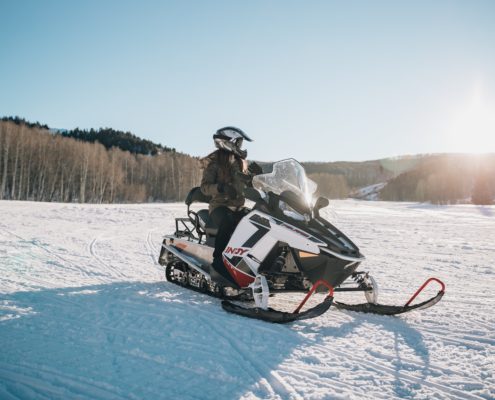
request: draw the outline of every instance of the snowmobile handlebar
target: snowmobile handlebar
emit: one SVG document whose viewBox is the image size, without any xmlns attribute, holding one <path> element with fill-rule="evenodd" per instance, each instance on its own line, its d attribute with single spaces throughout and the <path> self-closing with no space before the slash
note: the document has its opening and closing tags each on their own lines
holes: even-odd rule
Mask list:
<svg viewBox="0 0 495 400">
<path fill-rule="evenodd" d="M 445 285 L 442 281 L 437 278 L 432 277 L 425 281 L 421 287 L 417 290 L 405 305 L 404 307 L 410 306 L 408 305 L 412 303 L 412 302 L 430 282 L 435 281 L 441 285 L 441 289 L 440 292 L 445 292 Z"/>
</svg>

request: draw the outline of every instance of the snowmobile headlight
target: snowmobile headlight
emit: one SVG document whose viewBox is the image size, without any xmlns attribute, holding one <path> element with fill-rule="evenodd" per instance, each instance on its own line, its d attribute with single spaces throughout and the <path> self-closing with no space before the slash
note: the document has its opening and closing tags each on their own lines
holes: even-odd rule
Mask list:
<svg viewBox="0 0 495 400">
<path fill-rule="evenodd" d="M 279 206 L 285 216 L 300 221 L 304 221 L 308 222 L 310 218 L 309 215 L 304 214 L 304 215 L 300 213 L 294 209 L 286 203 L 282 201 L 280 201 Z"/>
<path fill-rule="evenodd" d="M 320 255 L 318 254 L 316 254 L 303 251 L 299 251 L 299 257 L 301 258 L 305 258 L 316 257 Z"/>
</svg>

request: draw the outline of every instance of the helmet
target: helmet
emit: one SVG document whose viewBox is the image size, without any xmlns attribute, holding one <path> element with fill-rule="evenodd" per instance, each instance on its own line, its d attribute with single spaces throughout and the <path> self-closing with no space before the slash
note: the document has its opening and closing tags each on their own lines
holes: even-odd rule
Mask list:
<svg viewBox="0 0 495 400">
<path fill-rule="evenodd" d="M 229 126 L 217 130 L 213 137 L 215 144 L 216 148 L 230 152 L 244 159 L 246 158 L 247 154 L 247 150 L 241 150 L 242 144 L 244 139 L 250 142 L 252 141 L 241 129 L 234 127 Z"/>
</svg>

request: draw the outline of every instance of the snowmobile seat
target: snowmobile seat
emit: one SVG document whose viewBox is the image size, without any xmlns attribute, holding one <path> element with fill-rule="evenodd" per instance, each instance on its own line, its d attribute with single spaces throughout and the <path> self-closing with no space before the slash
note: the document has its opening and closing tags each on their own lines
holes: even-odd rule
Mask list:
<svg viewBox="0 0 495 400">
<path fill-rule="evenodd" d="M 209 213 L 207 209 L 202 209 L 196 212 L 196 213 L 199 218 L 198 217 L 198 221 L 200 225 L 204 230 L 205 228 L 209 218 Z"/>
<path fill-rule="evenodd" d="M 218 227 L 212 220 L 208 218 L 207 223 L 206 221 L 205 231 L 208 237 L 213 237 L 217 235 L 218 231 Z"/>
<path fill-rule="evenodd" d="M 218 231 L 218 227 L 209 217 L 209 213 L 208 209 L 201 209 L 195 213 L 197 216 L 197 223 L 198 223 L 201 230 L 205 233 L 207 237 L 212 237 L 216 236 Z M 194 219 L 192 219 L 193 223 L 196 223 Z"/>
<path fill-rule="evenodd" d="M 190 209 L 191 204 L 196 202 L 209 203 L 212 197 L 204 195 L 199 187 L 194 187 L 188 194 L 186 198 L 185 203 L 187 206 L 187 214 L 190 221 L 196 230 L 199 235 L 199 238 L 201 242 L 202 236 L 206 235 L 210 235 L 207 228 L 209 217 L 209 213 L 207 209 L 203 209 L 196 211 Z"/>
</svg>

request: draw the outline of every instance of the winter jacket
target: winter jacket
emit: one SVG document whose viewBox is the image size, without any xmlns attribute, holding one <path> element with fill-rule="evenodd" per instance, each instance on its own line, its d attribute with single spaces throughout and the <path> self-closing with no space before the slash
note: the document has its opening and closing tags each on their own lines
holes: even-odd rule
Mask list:
<svg viewBox="0 0 495 400">
<path fill-rule="evenodd" d="M 230 169 L 226 173 L 222 173 L 218 163 L 218 150 L 203 159 L 205 166 L 201 183 L 201 190 L 204 195 L 211 196 L 209 207 L 210 214 L 216 208 L 220 206 L 226 206 L 232 208 L 238 208 L 243 206 L 245 202 L 243 191 L 247 184 L 241 178 L 244 160 L 233 158 L 230 165 Z M 231 185 L 236 189 L 237 195 L 234 199 L 229 198 L 228 194 L 219 192 L 218 188 L 218 184 Z"/>
</svg>

